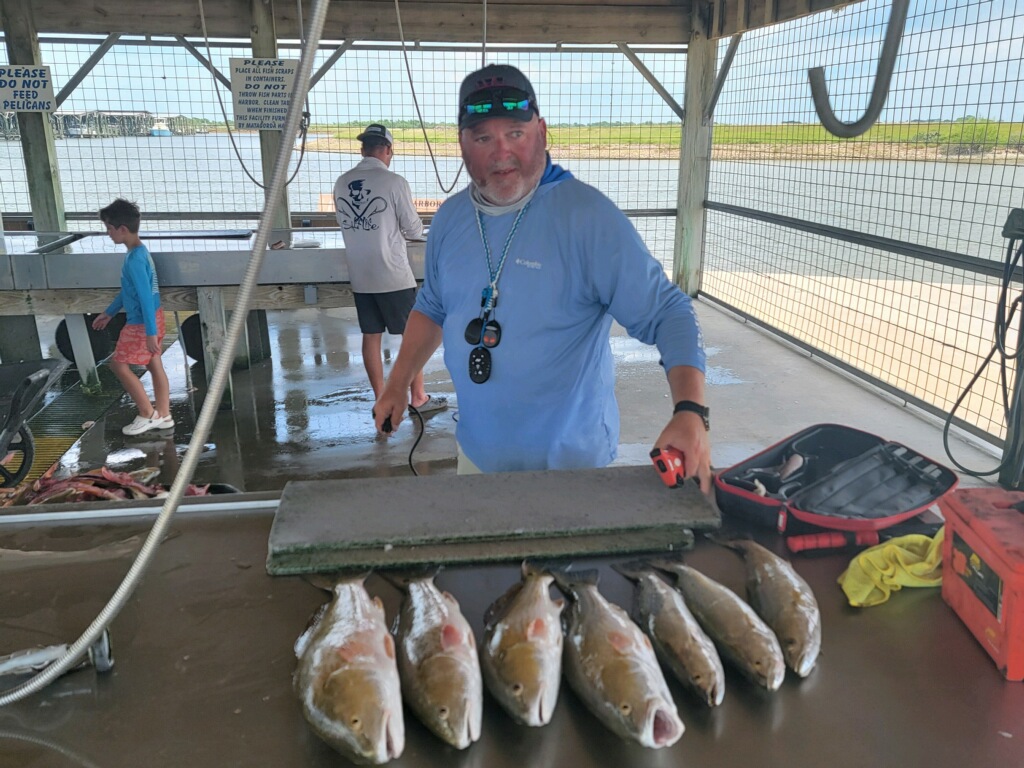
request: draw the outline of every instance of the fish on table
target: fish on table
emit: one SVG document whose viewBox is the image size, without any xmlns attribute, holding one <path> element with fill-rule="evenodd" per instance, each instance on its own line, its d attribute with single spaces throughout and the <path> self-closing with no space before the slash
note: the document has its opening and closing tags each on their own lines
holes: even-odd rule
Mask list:
<svg viewBox="0 0 1024 768">
<path fill-rule="evenodd" d="M 634 618 L 650 639 L 658 657 L 683 685 L 700 697 L 709 706 L 716 706 L 722 703 L 725 693 L 725 674 L 718 651 L 689 609 L 681 593 L 667 583 L 657 570 L 642 561 L 622 564 L 613 564 L 612 568 L 635 583 Z"/>
<path fill-rule="evenodd" d="M 365 576 L 339 578 L 332 586 L 332 599 L 317 612 L 307 630 L 298 638 L 295 647 L 298 663 L 293 682 L 305 717 L 318 736 L 351 761 L 361 764 L 382 764 L 401 755 L 406 744 L 400 682 L 393 639 L 388 630 L 384 608 L 379 598 L 370 596 L 364 585 Z"/>
<path fill-rule="evenodd" d="M 436 586 L 433 574 L 404 576 L 381 574 L 404 592 L 403 600 L 395 626 L 398 664 L 405 700 L 423 723 L 437 736 L 457 749 L 465 749 L 480 738 L 483 702 L 483 685 L 476 643 L 472 630 L 454 597 Z"/>
<path fill-rule="evenodd" d="M 747 590 L 750 603 L 758 614 L 772 629 L 779 640 L 786 663 L 799 677 L 807 677 L 815 666 L 821 647 L 821 619 L 820 610 L 810 586 L 795 570 L 790 563 L 754 541 L 747 539 L 721 540 L 717 542 L 740 553 L 746 565 Z"/>
<path fill-rule="evenodd" d="M 529 726 L 543 726 L 550 722 L 559 693 L 562 666 L 563 638 L 560 620 L 565 601 L 551 599 L 550 588 L 553 578 L 550 573 L 525 561 L 522 565 L 522 577 L 488 608 L 484 618 L 484 630 L 480 653 L 480 659 L 484 682 L 493 696 L 516 722 Z"/>
<path fill-rule="evenodd" d="M 563 617 L 565 636 L 563 667 L 571 687 L 594 715 L 615 734 L 649 748 L 664 748 L 676 743 L 685 730 L 650 641 L 622 608 L 607 601 L 598 589 L 598 571 L 553 570 L 555 581 L 571 602 Z"/>
<path fill-rule="evenodd" d="M 775 691 L 781 686 L 785 675 L 785 663 L 779 642 L 772 630 L 749 605 L 732 590 L 682 562 L 671 560 L 658 560 L 651 564 L 675 577 L 675 586 L 683 595 L 689 608 L 707 634 L 714 642 L 721 655 L 752 681 L 770 691 Z"/>
</svg>

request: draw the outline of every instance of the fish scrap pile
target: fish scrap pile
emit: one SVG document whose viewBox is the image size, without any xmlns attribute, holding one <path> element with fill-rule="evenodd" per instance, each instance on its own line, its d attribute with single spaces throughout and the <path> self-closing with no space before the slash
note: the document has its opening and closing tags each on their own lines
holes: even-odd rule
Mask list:
<svg viewBox="0 0 1024 768">
<path fill-rule="evenodd" d="M 722 657 L 757 685 L 773 692 L 781 686 L 787 665 L 802 678 L 814 668 L 821 643 L 820 613 L 811 589 L 787 562 L 750 540 L 719 542 L 739 552 L 746 562 L 749 604 L 725 586 L 677 560 L 644 561 L 612 566 L 635 584 L 634 615 L 605 599 L 598 589 L 597 571 L 545 569 L 523 562 L 521 579 L 487 609 L 480 649 L 456 599 L 436 586 L 432 576 L 381 575 L 404 593 L 393 635 L 389 632 L 382 601 L 366 592 L 364 575 L 341 578 L 332 584 L 333 598 L 317 614 L 294 648 L 299 661 L 293 681 L 306 718 L 317 734 L 351 761 L 379 765 L 400 756 L 405 744 L 402 700 L 439 739 L 462 750 L 480 738 L 484 686 L 516 723 L 538 727 L 551 722 L 563 673 L 574 691 L 596 718 L 617 735 L 648 748 L 667 748 L 679 740 L 685 729 L 663 673 L 662 664 L 709 707 L 721 704 L 726 690 Z M 548 588 L 554 582 L 570 601 L 552 599 Z"/>
<path fill-rule="evenodd" d="M 5 507 L 104 500 L 112 501 L 131 500 L 167 497 L 168 488 L 161 484 L 150 484 L 160 473 L 159 468 L 148 467 L 128 473 L 112 471 L 105 466 L 98 470 L 81 473 L 67 477 L 57 478 L 48 474 L 32 482 L 23 483 L 0 498 L 0 507 Z M 186 489 L 184 496 L 200 496 L 208 494 L 209 485 L 190 485 Z"/>
</svg>

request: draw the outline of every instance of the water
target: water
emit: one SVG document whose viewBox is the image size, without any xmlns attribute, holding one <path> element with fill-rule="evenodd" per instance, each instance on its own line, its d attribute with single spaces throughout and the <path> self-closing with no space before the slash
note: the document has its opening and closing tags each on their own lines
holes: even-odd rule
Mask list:
<svg viewBox="0 0 1024 768">
<path fill-rule="evenodd" d="M 936 247 L 986 259 L 1002 259 L 1001 227 L 1011 207 L 1024 205 L 1024 166 L 979 163 L 870 161 L 784 161 L 762 162 L 714 161 L 708 199 Z M 55 143 L 67 212 L 92 212 L 119 195 L 136 201 L 146 211 L 260 211 L 263 199 L 262 190 L 248 178 L 226 135 L 211 134 L 202 136 L 124 137 L 91 140 L 63 139 Z M 556 159 L 581 179 L 599 188 L 623 209 L 675 208 L 678 170 L 676 160 Z M 290 208 L 296 212 L 317 211 L 337 176 L 360 159 L 349 153 L 305 152 L 300 170 L 288 191 Z M 443 199 L 459 168 L 459 158 L 437 157 L 437 173 L 429 156 L 406 156 L 398 145 L 392 168 L 408 179 L 416 198 Z M 0 142 L 0 210 L 25 212 L 31 210 L 19 141 Z M 674 225 L 672 219 L 636 219 L 637 227 L 660 259 L 670 258 Z M 237 149 L 249 173 L 262 180 L 257 135 L 236 134 Z M 238 219 L 195 224 L 207 228 L 239 225 Z M 464 188 L 467 175 L 462 171 L 456 189 Z M 162 228 L 181 228 L 181 223 L 164 223 Z M 299 159 L 295 152 L 291 167 L 293 172 Z"/>
</svg>

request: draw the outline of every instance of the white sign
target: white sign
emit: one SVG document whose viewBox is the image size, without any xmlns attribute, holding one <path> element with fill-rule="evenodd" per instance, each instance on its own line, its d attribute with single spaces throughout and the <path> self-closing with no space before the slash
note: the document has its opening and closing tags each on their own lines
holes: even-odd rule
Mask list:
<svg viewBox="0 0 1024 768">
<path fill-rule="evenodd" d="M 0 66 L 0 112 L 54 112 L 56 106 L 49 66 L 29 66 L 11 65 L 9 66 Z"/>
<path fill-rule="evenodd" d="M 283 130 L 298 66 L 298 59 L 260 59 L 230 58 L 235 127 L 241 130 Z"/>
</svg>

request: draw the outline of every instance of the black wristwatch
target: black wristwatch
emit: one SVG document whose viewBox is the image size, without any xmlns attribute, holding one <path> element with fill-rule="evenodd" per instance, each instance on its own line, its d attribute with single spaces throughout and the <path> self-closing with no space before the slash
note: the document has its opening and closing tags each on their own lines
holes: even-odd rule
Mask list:
<svg viewBox="0 0 1024 768">
<path fill-rule="evenodd" d="M 696 413 L 701 417 L 706 430 L 710 431 L 710 411 L 709 407 L 700 404 L 694 401 L 688 400 L 683 400 L 676 403 L 674 407 L 673 414 L 675 414 L 686 411 Z"/>
</svg>

